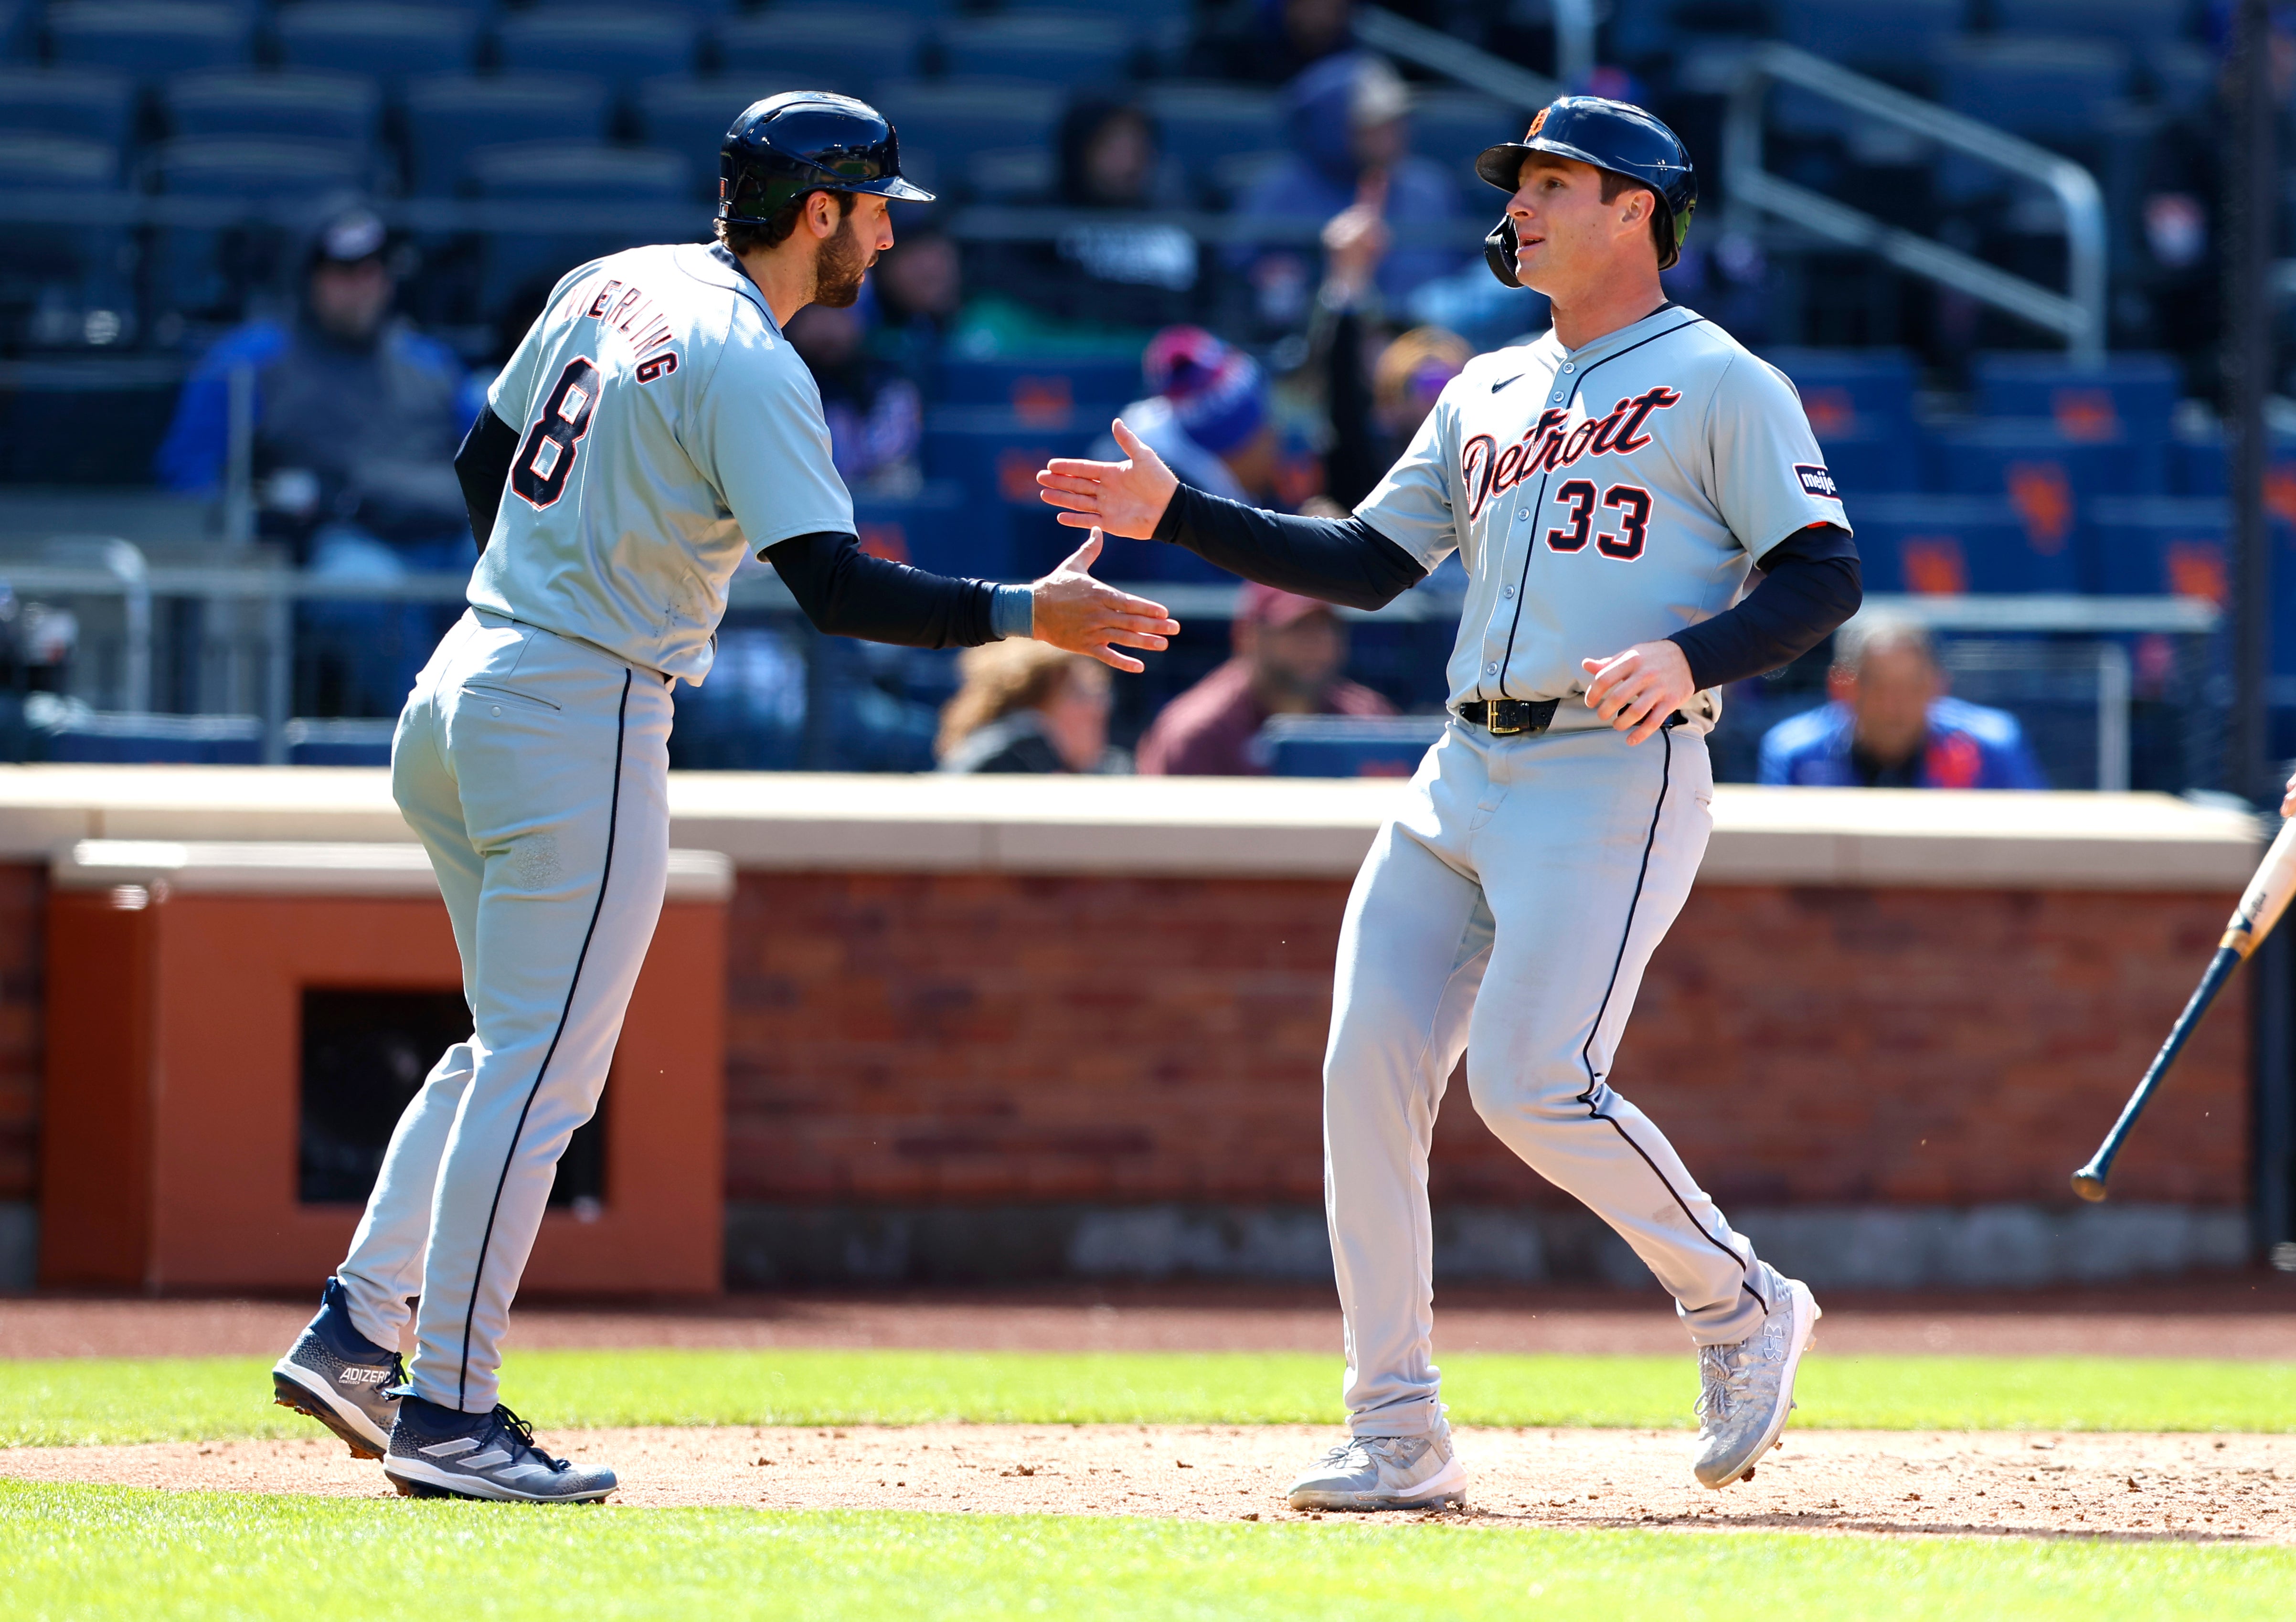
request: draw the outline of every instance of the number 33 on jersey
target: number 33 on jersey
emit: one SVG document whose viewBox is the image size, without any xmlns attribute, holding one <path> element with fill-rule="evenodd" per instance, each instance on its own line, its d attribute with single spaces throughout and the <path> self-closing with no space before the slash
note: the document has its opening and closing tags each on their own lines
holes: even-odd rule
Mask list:
<svg viewBox="0 0 2296 1622">
<path fill-rule="evenodd" d="M 1447 386 L 1408 450 L 1357 513 L 1431 569 L 1456 550 L 1471 581 L 1449 671 L 1450 700 L 1562 698 L 1585 690 L 1579 661 L 1663 637 L 1731 606 L 1759 558 L 1782 539 L 1815 523 L 1849 527 L 1792 383 L 1704 318 L 1672 305 L 1572 352 L 1553 336 L 1477 357 Z"/>
</svg>

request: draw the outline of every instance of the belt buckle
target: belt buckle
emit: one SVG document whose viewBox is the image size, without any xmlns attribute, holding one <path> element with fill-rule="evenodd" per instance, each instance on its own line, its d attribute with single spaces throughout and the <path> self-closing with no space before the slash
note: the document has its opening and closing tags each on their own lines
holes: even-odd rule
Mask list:
<svg viewBox="0 0 2296 1622">
<path fill-rule="evenodd" d="M 1528 731 L 1529 705 L 1520 700 L 1500 700 L 1490 701 L 1487 713 L 1487 730 L 1492 736 L 1513 736 Z"/>
</svg>

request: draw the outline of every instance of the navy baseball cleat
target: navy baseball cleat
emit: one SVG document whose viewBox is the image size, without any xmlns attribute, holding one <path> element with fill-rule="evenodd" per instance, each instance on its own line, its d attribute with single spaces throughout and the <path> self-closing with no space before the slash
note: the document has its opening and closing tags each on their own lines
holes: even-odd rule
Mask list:
<svg viewBox="0 0 2296 1622">
<path fill-rule="evenodd" d="M 600 1502 L 619 1487 L 611 1469 L 578 1467 L 535 1446 L 531 1427 L 504 1405 L 498 1405 L 488 1413 L 465 1413 L 409 1394 L 403 1398 L 384 1463 L 385 1474 L 403 1495 L 542 1503 Z"/>
<path fill-rule="evenodd" d="M 383 1458 L 400 1403 L 394 1392 L 406 1379 L 399 1354 L 366 1339 L 350 1323 L 347 1295 L 339 1279 L 330 1276 L 324 1288 L 321 1307 L 289 1353 L 274 1367 L 275 1402 L 319 1421 L 346 1443 L 354 1457 Z"/>
</svg>

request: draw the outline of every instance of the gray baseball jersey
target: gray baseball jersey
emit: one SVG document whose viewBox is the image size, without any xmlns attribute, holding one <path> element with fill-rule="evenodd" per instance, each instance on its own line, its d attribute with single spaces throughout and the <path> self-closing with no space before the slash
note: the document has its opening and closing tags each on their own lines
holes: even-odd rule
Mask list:
<svg viewBox="0 0 2296 1622">
<path fill-rule="evenodd" d="M 1456 548 L 1472 582 L 1448 669 L 1450 700 L 1562 698 L 1586 690 L 1580 661 L 1668 635 L 1731 606 L 1760 556 L 1787 536 L 1813 524 L 1849 525 L 1792 383 L 1706 319 L 1671 303 L 1643 320 L 1570 351 L 1553 335 L 1479 356 L 1448 384 L 1405 455 L 1356 512 L 1431 570 Z M 1565 706 L 1557 725 L 1587 720 L 1582 707 Z"/>
<path fill-rule="evenodd" d="M 832 463 L 830 437 L 815 380 L 783 335 L 755 285 L 722 246 L 667 245 L 628 250 L 582 266 L 566 276 L 488 393 L 493 412 L 521 435 L 495 527 L 470 585 L 472 605 L 597 645 L 634 664 L 698 684 L 708 671 L 730 579 L 743 554 L 803 534 L 854 530 L 851 498 Z"/>
</svg>

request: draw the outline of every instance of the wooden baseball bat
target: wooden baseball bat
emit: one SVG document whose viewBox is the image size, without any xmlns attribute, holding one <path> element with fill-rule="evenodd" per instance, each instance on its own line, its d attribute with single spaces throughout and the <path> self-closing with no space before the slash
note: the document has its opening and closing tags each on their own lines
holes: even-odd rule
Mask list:
<svg viewBox="0 0 2296 1622">
<path fill-rule="evenodd" d="M 2237 966 L 2273 929 L 2296 891 L 2296 818 L 2284 824 L 2250 882 L 2203 976 L 2138 1085 L 2093 1159 L 2072 1176 L 2072 1188 L 2082 1199 L 2093 1202 L 2104 1200 L 2111 1167 L 2134 1126 L 2194 1029 Z"/>
</svg>

